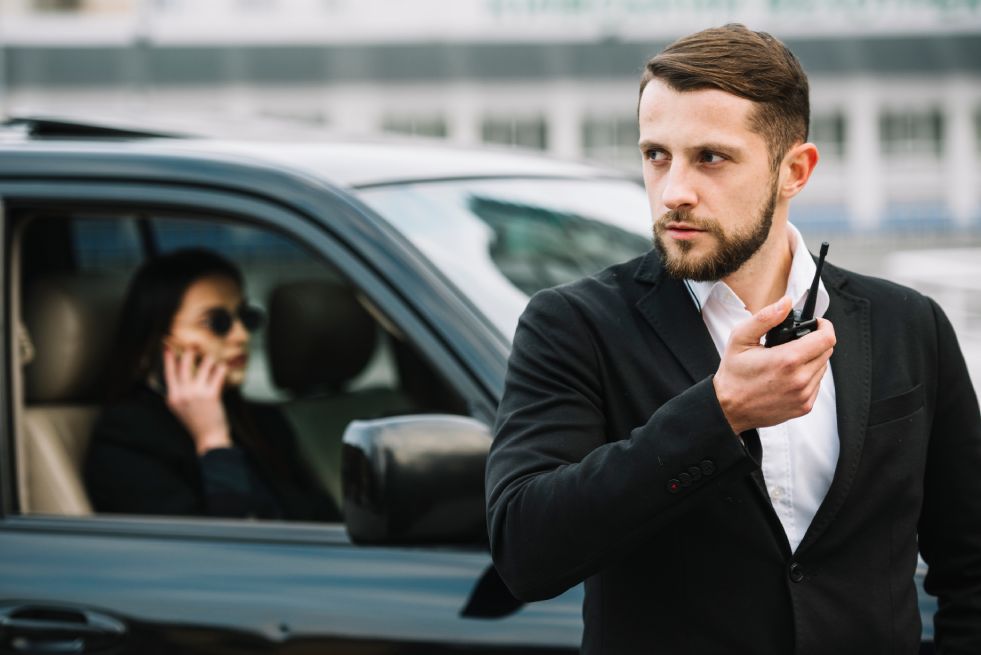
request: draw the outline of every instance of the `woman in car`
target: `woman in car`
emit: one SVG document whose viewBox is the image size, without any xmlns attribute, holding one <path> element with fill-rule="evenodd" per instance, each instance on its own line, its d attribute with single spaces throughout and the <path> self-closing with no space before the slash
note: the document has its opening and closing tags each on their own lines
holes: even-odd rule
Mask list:
<svg viewBox="0 0 981 655">
<path fill-rule="evenodd" d="M 337 504 L 318 486 L 300 458 L 290 426 L 277 410 L 245 401 L 240 392 L 248 361 L 250 334 L 261 322 L 262 314 L 244 301 L 242 274 L 232 263 L 208 250 L 181 250 L 149 260 L 137 271 L 129 286 L 120 321 L 113 367 L 109 372 L 109 399 L 95 426 L 85 465 L 85 483 L 96 511 L 135 514 L 190 515 L 305 520 L 338 520 Z"/>
</svg>

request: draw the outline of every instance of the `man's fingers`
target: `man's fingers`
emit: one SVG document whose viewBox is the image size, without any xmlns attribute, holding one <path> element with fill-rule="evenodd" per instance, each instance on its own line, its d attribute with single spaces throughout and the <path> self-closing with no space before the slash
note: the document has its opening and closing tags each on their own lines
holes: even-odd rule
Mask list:
<svg viewBox="0 0 981 655">
<path fill-rule="evenodd" d="M 796 351 L 795 354 L 800 364 L 806 364 L 822 357 L 829 358 L 836 343 L 836 338 L 833 326 L 830 322 L 824 319 L 818 319 L 818 329 L 792 342 L 779 346 L 790 351 Z"/>
<path fill-rule="evenodd" d="M 762 309 L 751 318 L 737 325 L 732 331 L 731 342 L 744 346 L 759 346 L 760 339 L 772 328 L 780 324 L 790 312 L 792 306 L 789 297 L 785 296 L 776 302 Z"/>
</svg>

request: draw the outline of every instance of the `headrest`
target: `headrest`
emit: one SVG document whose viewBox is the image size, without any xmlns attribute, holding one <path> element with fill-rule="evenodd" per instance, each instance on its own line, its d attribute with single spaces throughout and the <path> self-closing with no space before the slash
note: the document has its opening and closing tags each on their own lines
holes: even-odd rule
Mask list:
<svg viewBox="0 0 981 655">
<path fill-rule="evenodd" d="M 375 321 L 354 295 L 353 289 L 346 285 L 323 280 L 307 280 L 283 284 L 273 291 L 268 307 L 267 352 L 272 379 L 277 387 L 299 393 L 314 391 L 337 392 L 366 367 L 376 347 L 377 331 Z"/>
<path fill-rule="evenodd" d="M 57 274 L 40 279 L 29 286 L 24 297 L 24 322 L 35 356 L 24 368 L 26 401 L 30 403 L 45 402 L 99 402 L 102 394 L 101 382 L 106 371 L 126 283 L 126 277 L 88 274 Z"/>
</svg>

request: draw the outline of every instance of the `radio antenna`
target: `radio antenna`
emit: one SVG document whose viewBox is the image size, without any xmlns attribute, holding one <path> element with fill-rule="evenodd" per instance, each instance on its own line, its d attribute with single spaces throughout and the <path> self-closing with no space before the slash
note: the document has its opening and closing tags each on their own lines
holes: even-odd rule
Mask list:
<svg viewBox="0 0 981 655">
<path fill-rule="evenodd" d="M 826 255 L 829 249 L 829 242 L 823 242 L 821 246 L 817 268 L 800 317 L 800 322 L 812 320 L 815 309 L 816 298 L 821 274 Z"/>
</svg>

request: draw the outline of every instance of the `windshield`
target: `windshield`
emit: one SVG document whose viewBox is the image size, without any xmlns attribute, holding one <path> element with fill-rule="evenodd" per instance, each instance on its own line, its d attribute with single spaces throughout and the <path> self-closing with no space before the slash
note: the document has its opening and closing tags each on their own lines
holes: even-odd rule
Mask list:
<svg viewBox="0 0 981 655">
<path fill-rule="evenodd" d="M 647 252 L 650 246 L 650 222 L 647 198 L 641 186 L 626 180 L 602 180 L 506 179 L 423 183 L 362 189 L 360 197 L 404 234 L 511 340 L 519 317 L 531 294 L 541 289 L 571 281 Z"/>
</svg>

